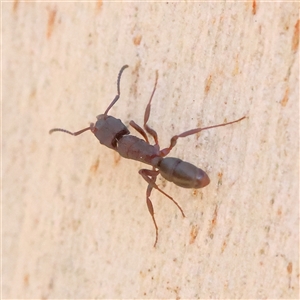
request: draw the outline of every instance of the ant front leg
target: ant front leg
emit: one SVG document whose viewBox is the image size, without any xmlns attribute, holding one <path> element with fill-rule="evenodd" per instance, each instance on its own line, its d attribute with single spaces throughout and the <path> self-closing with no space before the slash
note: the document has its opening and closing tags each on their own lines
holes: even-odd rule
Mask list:
<svg viewBox="0 0 300 300">
<path fill-rule="evenodd" d="M 156 184 L 156 179 L 159 173 L 159 171 L 155 170 L 155 168 L 152 169 L 154 170 L 142 169 L 138 172 L 148 183 L 148 185 L 146 193 L 146 201 L 148 209 L 149 212 L 151 216 L 155 227 L 156 233 L 156 237 L 154 245 L 155 248 L 157 243 L 158 237 L 158 228 L 154 215 L 154 210 L 150 197 L 153 187 L 159 191 L 171 200 L 178 208 L 181 212 L 183 217 L 185 217 L 184 213 L 182 209 L 179 205 L 174 199 L 159 188 Z"/>
<path fill-rule="evenodd" d="M 134 128 L 134 129 L 140 133 L 148 144 L 149 144 L 149 141 L 145 131 L 136 123 L 132 120 L 128 123 Z"/>
<path fill-rule="evenodd" d="M 151 102 L 153 98 L 154 94 L 155 93 L 158 80 L 158 71 L 156 71 L 156 75 L 155 84 L 149 101 L 146 108 L 144 116 L 144 127 L 147 133 L 151 135 L 154 139 L 155 140 L 155 144 L 158 145 L 158 137 L 156 131 L 151 128 L 147 125 L 148 120 L 149 120 L 151 108 Z"/>
<path fill-rule="evenodd" d="M 156 71 L 156 78 L 154 87 L 149 101 L 145 110 L 144 117 L 144 123 L 143 125 L 145 129 L 144 131 L 137 123 L 135 123 L 132 119 L 129 124 L 137 131 L 141 134 L 147 143 L 150 144 L 147 136 L 146 133 L 146 132 L 151 135 L 153 138 L 155 142 L 155 145 L 158 145 L 158 137 L 156 131 L 148 126 L 147 123 L 149 119 L 150 115 L 151 107 L 151 102 L 155 92 L 158 80 L 158 71 Z"/>
</svg>

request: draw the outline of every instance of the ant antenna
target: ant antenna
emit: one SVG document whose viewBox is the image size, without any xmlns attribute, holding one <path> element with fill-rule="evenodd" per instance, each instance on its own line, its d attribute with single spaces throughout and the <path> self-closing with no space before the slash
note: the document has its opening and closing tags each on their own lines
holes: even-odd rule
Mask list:
<svg viewBox="0 0 300 300">
<path fill-rule="evenodd" d="M 124 65 L 119 72 L 117 80 L 117 90 L 118 94 L 116 95 L 114 99 L 108 107 L 104 113 L 104 115 L 108 115 L 107 114 L 110 109 L 118 100 L 120 96 L 120 82 L 121 76 L 123 72 L 127 67 L 128 69 L 128 65 Z"/>
<path fill-rule="evenodd" d="M 69 134 L 75 136 L 82 134 L 84 132 L 93 128 L 93 124 L 92 124 L 88 127 L 73 133 L 67 130 L 59 128 L 54 128 L 49 131 L 49 135 L 50 134 L 53 132 L 60 131 L 60 132 L 64 132 Z"/>
<path fill-rule="evenodd" d="M 118 100 L 120 96 L 120 82 L 123 71 L 127 68 L 128 68 L 128 65 L 124 65 L 119 72 L 117 79 L 117 94 L 114 99 L 108 107 L 105 112 L 104 115 L 107 116 L 107 114 L 110 109 Z M 54 128 L 49 131 L 49 135 L 50 134 L 58 131 L 70 134 L 71 135 L 75 136 L 79 135 L 88 130 L 93 130 L 94 126 L 94 124 L 92 124 L 88 127 L 83 129 L 76 132 L 71 132 L 67 130 L 60 128 Z"/>
</svg>

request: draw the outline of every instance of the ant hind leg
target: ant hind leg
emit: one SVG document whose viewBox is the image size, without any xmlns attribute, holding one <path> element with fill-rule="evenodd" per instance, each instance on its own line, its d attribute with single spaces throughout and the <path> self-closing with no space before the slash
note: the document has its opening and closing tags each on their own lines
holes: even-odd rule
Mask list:
<svg viewBox="0 0 300 300">
<path fill-rule="evenodd" d="M 174 199 L 159 188 L 155 182 L 157 177 L 159 173 L 159 171 L 155 170 L 155 168 L 152 169 L 154 170 L 143 169 L 139 170 L 139 174 L 143 177 L 145 181 L 147 181 L 148 185 L 146 193 L 146 199 L 148 210 L 153 220 L 154 225 L 156 230 L 156 239 L 154 244 L 154 248 L 156 246 L 158 238 L 158 229 L 156 221 L 154 215 L 154 209 L 151 201 L 150 198 L 151 193 L 153 188 L 156 189 L 170 199 L 178 208 L 182 214 L 183 217 L 185 217 L 184 213 L 182 209 L 179 205 Z"/>
<path fill-rule="evenodd" d="M 151 216 L 155 227 L 156 235 L 154 245 L 155 248 L 158 240 L 158 228 L 154 215 L 154 210 L 153 205 L 150 199 L 150 195 L 153 188 L 149 185 L 148 185 L 146 193 L 146 201 L 148 209 L 149 212 Z"/>
</svg>

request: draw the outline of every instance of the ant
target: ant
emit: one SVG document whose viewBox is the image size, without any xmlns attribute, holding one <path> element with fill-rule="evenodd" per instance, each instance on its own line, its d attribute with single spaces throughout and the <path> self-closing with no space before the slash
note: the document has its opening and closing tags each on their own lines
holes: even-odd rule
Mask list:
<svg viewBox="0 0 300 300">
<path fill-rule="evenodd" d="M 67 133 L 75 136 L 79 135 L 88 130 L 93 133 L 100 143 L 118 152 L 122 157 L 139 161 L 152 166 L 152 170 L 146 169 L 142 169 L 138 172 L 148 184 L 146 192 L 146 201 L 148 209 L 154 223 L 156 235 L 154 245 L 155 248 L 158 240 L 158 227 L 154 215 L 154 211 L 150 196 L 153 188 L 159 191 L 171 200 L 179 209 L 183 217 L 185 217 L 183 210 L 176 201 L 157 186 L 156 179 L 159 174 L 167 180 L 181 187 L 198 189 L 207 186 L 210 182 L 208 175 L 202 170 L 193 165 L 178 158 L 170 157 L 166 157 L 175 146 L 178 138 L 186 137 L 208 129 L 229 125 L 240 121 L 246 118 L 245 116 L 235 121 L 220 124 L 202 128 L 197 128 L 186 131 L 178 135 L 173 136 L 170 141 L 170 146 L 161 150 L 159 146 L 157 132 L 147 125 L 149 119 L 151 107 L 151 102 L 155 92 L 158 80 L 158 70 L 156 74 L 155 84 L 144 114 L 144 129 L 133 121 L 129 123 L 144 139 L 131 135 L 127 127 L 123 124 L 121 120 L 109 115 L 108 112 L 120 98 L 120 80 L 123 72 L 129 65 L 124 65 L 119 72 L 117 80 L 117 94 L 104 113 L 97 116 L 97 123 L 91 123 L 89 127 L 83 129 L 76 132 L 71 132 L 67 130 L 59 128 L 54 128 L 49 131 L 50 134 L 59 131 Z M 155 139 L 154 145 L 150 145 L 146 132 Z"/>
</svg>

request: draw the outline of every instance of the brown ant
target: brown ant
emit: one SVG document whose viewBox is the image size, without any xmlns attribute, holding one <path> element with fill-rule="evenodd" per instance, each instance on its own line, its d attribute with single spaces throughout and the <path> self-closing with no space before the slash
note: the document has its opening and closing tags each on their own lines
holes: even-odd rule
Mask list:
<svg viewBox="0 0 300 300">
<path fill-rule="evenodd" d="M 154 211 L 150 196 L 153 188 L 158 190 L 172 201 L 179 209 L 183 217 L 185 217 L 183 210 L 174 199 L 159 188 L 156 183 L 156 179 L 159 174 L 167 180 L 181 187 L 197 189 L 207 186 L 210 182 L 208 175 L 202 170 L 192 164 L 173 157 L 166 157 L 176 144 L 178 138 L 186 137 L 208 129 L 229 125 L 243 120 L 246 116 L 234 121 L 202 128 L 191 129 L 171 138 L 169 147 L 160 150 L 156 131 L 149 127 L 147 123 L 149 119 L 151 107 L 151 102 L 156 89 L 158 78 L 158 72 L 156 72 L 156 78 L 154 88 L 145 111 L 143 129 L 133 121 L 129 123 L 133 128 L 141 134 L 144 139 L 131 135 L 127 127 L 123 124 L 121 120 L 109 115 L 108 112 L 118 100 L 120 96 L 120 83 L 121 75 L 128 65 L 124 65 L 121 69 L 118 75 L 117 86 L 117 94 L 104 113 L 97 116 L 97 123 L 91 123 L 89 127 L 85 128 L 74 133 L 64 129 L 58 128 L 51 129 L 49 133 L 60 131 L 76 136 L 90 129 L 100 143 L 118 152 L 122 157 L 139 161 L 152 166 L 152 170 L 146 169 L 139 170 L 139 174 L 143 177 L 148 184 L 146 192 L 146 200 L 147 206 L 153 220 L 156 232 L 154 247 L 156 246 L 158 238 L 158 227 L 154 215 Z M 146 132 L 153 137 L 155 144 L 150 145 Z"/>
</svg>

